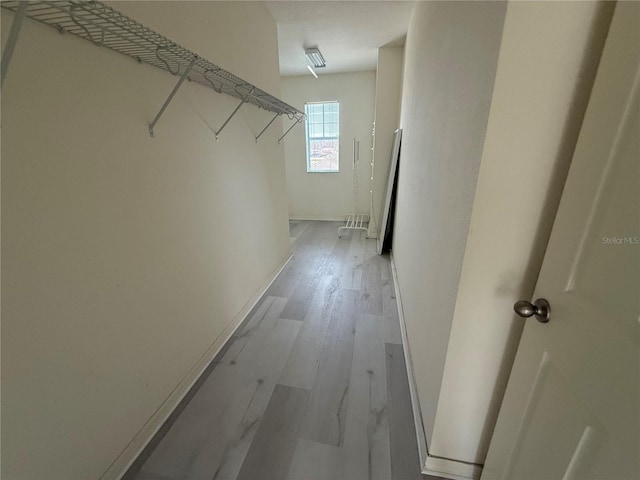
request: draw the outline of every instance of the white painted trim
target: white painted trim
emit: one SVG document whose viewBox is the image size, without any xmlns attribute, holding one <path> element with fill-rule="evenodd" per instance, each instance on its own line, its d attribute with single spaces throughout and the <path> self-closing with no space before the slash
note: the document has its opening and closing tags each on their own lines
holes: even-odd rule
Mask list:
<svg viewBox="0 0 640 480">
<path fill-rule="evenodd" d="M 403 347 L 404 351 L 415 429 L 418 446 L 419 459 L 421 464 L 421 474 L 430 475 L 456 480 L 476 480 L 480 478 L 482 467 L 465 462 L 435 457 L 429 454 L 415 379 L 403 310 L 401 294 L 399 286 L 393 252 L 390 252 L 390 263 L 395 292 Z"/>
<path fill-rule="evenodd" d="M 479 479 L 482 472 L 482 467 L 475 465 L 454 460 L 428 456 L 421 474 L 438 476 L 454 480 L 475 480 Z"/>
<path fill-rule="evenodd" d="M 335 222 L 337 221 L 342 222 L 346 221 L 346 215 L 338 217 L 316 217 L 312 216 L 296 217 L 290 217 L 289 220 L 292 221 L 330 221 Z"/>
<path fill-rule="evenodd" d="M 101 476 L 99 480 L 114 480 L 121 479 L 130 467 L 189 391 L 221 349 L 242 323 L 271 285 L 293 257 L 291 254 L 286 261 L 268 278 L 205 352 L 153 414 L 146 423 Z"/>
<path fill-rule="evenodd" d="M 424 466 L 428 457 L 428 450 L 426 440 L 426 435 L 424 429 L 419 401 L 412 363 L 405 322 L 402 303 L 401 294 L 399 286 L 393 252 L 390 252 L 390 263 L 395 292 L 403 347 L 411 400 L 416 435 L 417 439 L 419 458 L 422 466 Z"/>
</svg>

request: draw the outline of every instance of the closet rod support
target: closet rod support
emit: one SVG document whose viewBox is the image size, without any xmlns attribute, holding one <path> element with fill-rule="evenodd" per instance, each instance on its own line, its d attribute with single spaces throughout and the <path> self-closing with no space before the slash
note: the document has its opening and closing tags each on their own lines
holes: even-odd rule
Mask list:
<svg viewBox="0 0 640 480">
<path fill-rule="evenodd" d="M 28 7 L 28 1 L 24 1 L 19 3 L 7 40 L 2 56 L 0 68 L 1 73 L 0 86 L 4 83 L 5 78 L 14 50 Z"/>
<path fill-rule="evenodd" d="M 278 140 L 278 145 L 282 139 L 299 123 L 301 123 L 301 122 L 304 117 L 302 117 L 298 119 L 297 120 Z"/>
<path fill-rule="evenodd" d="M 280 114 L 278 113 L 276 113 L 274 117 L 271 120 L 256 137 L 255 139 L 257 144 L 260 137 L 276 119 Z"/>
<path fill-rule="evenodd" d="M 181 76 L 179 80 L 164 103 L 159 111 L 153 120 L 149 125 L 149 132 L 151 137 L 153 138 L 154 134 L 153 130 L 156 124 L 175 95 L 190 72 L 198 56 L 194 56 L 185 71 Z"/>
<path fill-rule="evenodd" d="M 215 132 L 215 136 L 217 142 L 218 141 L 219 135 L 223 130 L 236 113 L 237 113 L 244 103 L 248 102 L 252 95 L 255 89 L 255 86 L 246 97 L 242 98 L 241 102 L 238 105 L 231 114 L 226 120 L 223 124 L 218 131 Z"/>
</svg>

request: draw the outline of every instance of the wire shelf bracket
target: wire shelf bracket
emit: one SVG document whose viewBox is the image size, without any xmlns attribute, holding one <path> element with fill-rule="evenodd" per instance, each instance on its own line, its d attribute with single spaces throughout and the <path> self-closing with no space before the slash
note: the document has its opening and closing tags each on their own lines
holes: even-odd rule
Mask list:
<svg viewBox="0 0 640 480">
<path fill-rule="evenodd" d="M 156 124 L 175 95 L 181 86 L 184 81 L 188 76 L 195 62 L 197 57 L 195 55 L 194 57 L 185 71 L 182 75 L 177 83 L 153 120 L 149 125 L 149 133 L 152 138 L 154 137 L 154 132 L 153 130 Z"/>
<path fill-rule="evenodd" d="M 32 0 L 28 2 L 19 0 L 5 0 L 0 3 L 1 7 L 16 14 L 2 58 L 2 81 L 5 76 L 22 21 L 25 16 L 50 26 L 61 32 L 73 34 L 98 46 L 107 48 L 133 58 L 139 63 L 146 63 L 180 77 L 178 82 L 154 119 L 149 125 L 149 133 L 153 136 L 154 127 L 186 79 L 212 89 L 216 92 L 226 94 L 241 99 L 241 103 L 216 133 L 216 138 L 245 102 L 278 115 L 286 115 L 300 124 L 305 118 L 304 113 L 270 94 L 141 24 L 99 1 L 69 0 Z"/>
<path fill-rule="evenodd" d="M 272 119 L 269 122 L 260 132 L 255 138 L 256 143 L 258 143 L 258 140 L 260 137 L 276 119 L 281 114 L 276 113 Z"/>
<path fill-rule="evenodd" d="M 299 123 L 303 122 L 305 118 L 304 115 L 302 117 L 296 118 L 296 122 L 278 139 L 278 145 L 284 137 Z"/>
<path fill-rule="evenodd" d="M 3 85 L 8 69 L 23 22 L 27 12 L 28 2 L 24 1 L 19 4 L 17 8 L 16 15 L 13 21 L 2 56 L 0 68 L 1 76 L 0 85 Z"/>
<path fill-rule="evenodd" d="M 251 91 L 247 97 L 243 98 L 236 108 L 234 110 L 219 129 L 215 132 L 215 136 L 217 142 L 219 138 L 219 135 L 233 117 L 239 110 L 249 99 L 255 90 L 254 86 Z"/>
</svg>

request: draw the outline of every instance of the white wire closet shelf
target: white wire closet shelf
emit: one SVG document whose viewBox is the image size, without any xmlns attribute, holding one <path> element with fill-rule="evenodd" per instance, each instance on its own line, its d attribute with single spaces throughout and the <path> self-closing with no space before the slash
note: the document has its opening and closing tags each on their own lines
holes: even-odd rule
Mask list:
<svg viewBox="0 0 640 480">
<path fill-rule="evenodd" d="M 368 232 L 369 215 L 365 214 L 349 214 L 346 216 L 345 225 L 338 228 L 338 236 L 339 238 L 343 235 L 344 231 L 361 231 Z"/>
<path fill-rule="evenodd" d="M 178 83 L 154 120 L 149 126 L 149 131 L 153 137 L 153 127 L 184 80 L 194 81 L 214 90 L 240 99 L 241 103 L 216 133 L 216 138 L 242 104 L 248 103 L 277 114 L 258 135 L 256 141 L 277 116 L 284 115 L 295 122 L 291 128 L 305 119 L 304 113 L 281 100 L 148 28 L 103 3 L 96 1 L 59 0 L 55 1 L 2 1 L 0 5 L 4 8 L 20 15 L 20 8 L 27 11 L 22 13 L 30 18 L 56 28 L 60 32 L 70 33 L 100 46 L 105 47 L 133 58 L 139 62 L 155 66 L 181 78 Z M 290 129 L 279 140 L 285 136 Z"/>
</svg>

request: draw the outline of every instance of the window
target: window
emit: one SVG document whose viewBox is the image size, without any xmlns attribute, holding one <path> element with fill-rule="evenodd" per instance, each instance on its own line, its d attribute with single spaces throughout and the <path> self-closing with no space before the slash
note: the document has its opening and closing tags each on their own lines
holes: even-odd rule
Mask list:
<svg viewBox="0 0 640 480">
<path fill-rule="evenodd" d="M 339 102 L 335 102 L 312 103 L 305 104 L 306 124 L 306 141 L 307 163 L 307 172 L 339 172 Z"/>
</svg>

